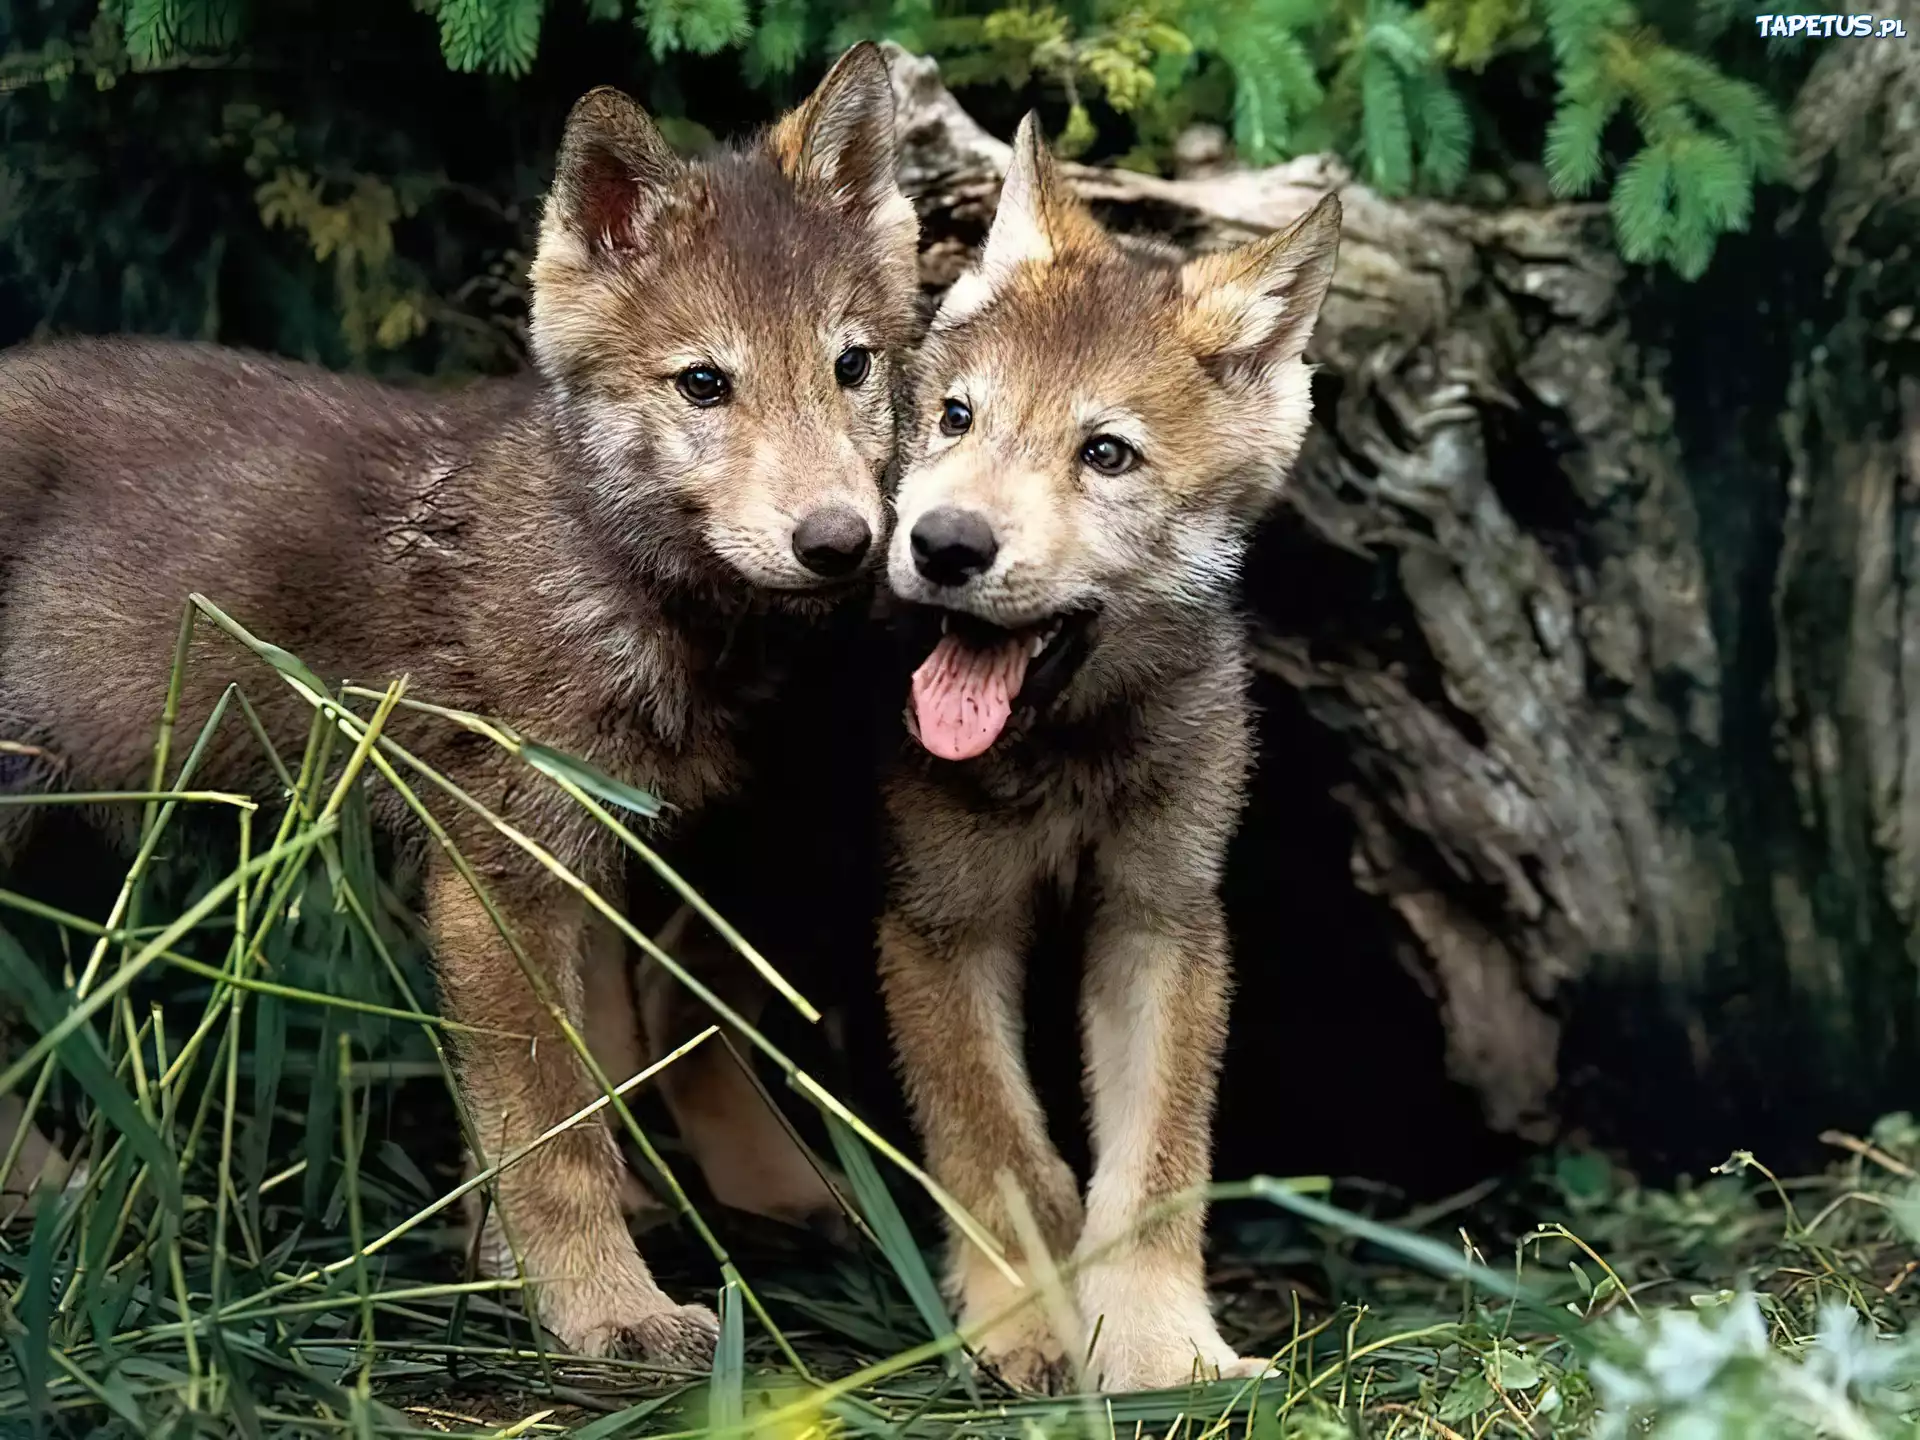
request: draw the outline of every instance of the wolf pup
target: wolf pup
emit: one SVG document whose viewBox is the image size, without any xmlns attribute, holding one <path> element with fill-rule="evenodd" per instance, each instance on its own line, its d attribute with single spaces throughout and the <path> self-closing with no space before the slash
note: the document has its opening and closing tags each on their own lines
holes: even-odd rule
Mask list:
<svg viewBox="0 0 1920 1440">
<path fill-rule="evenodd" d="M 824 613 L 881 541 L 894 434 L 891 386 L 915 319 L 917 219 L 896 185 L 893 97 L 881 52 L 865 44 L 846 53 L 812 96 L 761 140 L 688 164 L 633 102 L 607 88 L 589 93 L 569 116 L 532 266 L 532 378 L 445 396 L 409 393 L 212 346 L 120 341 L 46 344 L 0 356 L 0 724 L 2 781 L 15 789 L 60 780 L 88 788 L 143 786 L 183 598 L 197 589 L 325 675 L 369 681 L 410 673 L 418 695 L 484 712 L 689 810 L 737 784 L 737 723 L 768 686 L 780 628 Z M 622 1222 L 620 1154 L 605 1125 L 575 1127 L 499 1177 L 500 1214 L 526 1265 L 541 1322 L 574 1350 L 700 1364 L 718 1332 L 708 1309 L 674 1304 L 657 1285 Z M 449 1016 L 492 1033 L 460 1036 L 460 1086 L 483 1156 L 495 1162 L 564 1120 L 597 1093 L 471 887 L 384 789 L 377 818 L 425 852 L 424 905 Z M 618 936 L 499 832 L 462 807 L 444 804 L 445 821 L 533 966 L 578 1024 L 590 982 Z M 396 737 L 610 896 L 623 857 L 567 798 L 478 737 L 402 712 Z M 251 678 L 222 637 L 207 637 L 190 658 L 181 720 L 191 735 L 230 678 Z M 242 734 L 228 734 L 210 750 L 203 783 L 275 794 L 274 776 Z M 298 748 L 311 716 L 284 685 L 257 689 L 270 729 Z"/>
<path fill-rule="evenodd" d="M 1123 1392 L 1257 1370 L 1222 1341 L 1205 1293 L 1202 1210 L 1166 1203 L 1208 1181 L 1211 1120 L 1229 996 L 1228 942 L 1218 887 L 1250 764 L 1248 670 L 1234 584 L 1254 524 L 1276 499 L 1310 424 L 1309 368 L 1301 359 L 1334 270 L 1341 210 L 1331 195 L 1288 232 L 1191 262 L 1109 238 L 1060 177 L 1028 116 L 979 262 L 947 294 L 915 366 L 917 402 L 887 572 L 908 629 L 921 634 L 906 721 L 914 739 L 887 782 L 891 877 L 878 940 L 885 995 L 903 1075 L 936 1177 L 1004 1246 L 1017 1271 L 1028 1275 L 1000 1184 L 1003 1173 L 1022 1191 L 1051 1254 L 1083 1260 L 1073 1296 L 1085 1334 L 1053 1335 L 1037 1304 L 983 1338 L 982 1353 L 1014 1385 L 1047 1389 L 1064 1381 L 1065 1345 L 1078 1349 L 1101 1388 Z M 1090 906 L 1081 1012 L 1094 1167 L 1086 1200 L 1051 1142 L 1022 1060 L 1021 979 L 1038 886 L 1077 887 Z M 965 1325 L 981 1324 L 1019 1297 L 997 1268 L 956 1233 L 949 1276 Z"/>
</svg>

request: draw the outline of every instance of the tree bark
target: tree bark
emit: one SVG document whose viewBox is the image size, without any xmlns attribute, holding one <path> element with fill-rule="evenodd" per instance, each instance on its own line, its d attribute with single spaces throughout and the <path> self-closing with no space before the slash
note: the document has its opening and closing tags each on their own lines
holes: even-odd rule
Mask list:
<svg viewBox="0 0 1920 1440">
<path fill-rule="evenodd" d="M 1213 250 L 1286 225 L 1330 187 L 1341 190 L 1346 218 L 1339 268 L 1315 338 L 1317 422 L 1281 514 L 1258 543 L 1248 582 L 1256 660 L 1310 735 L 1269 730 L 1263 768 L 1292 766 L 1296 743 L 1334 760 L 1331 793 L 1346 821 L 1305 842 L 1339 846 L 1381 944 L 1407 965 L 1438 1011 L 1448 1075 L 1471 1090 L 1488 1127 L 1535 1142 L 1587 1126 L 1653 1154 L 1740 1143 L 1771 1119 L 1796 1132 L 1893 1099 L 1913 1075 L 1920 771 L 1907 695 L 1920 696 L 1920 629 L 1908 617 L 1920 475 L 1920 384 L 1914 377 L 1915 46 L 1835 45 L 1806 90 L 1801 214 L 1728 247 L 1710 280 L 1691 288 L 1632 273 L 1618 260 L 1603 207 L 1580 204 L 1498 209 L 1380 199 L 1329 158 L 1173 180 L 1071 165 L 1069 171 L 1107 225 Z M 894 53 L 908 187 L 921 208 L 928 303 L 957 275 L 984 234 L 1008 153 L 943 90 L 932 62 Z M 1263 968 L 1242 942 L 1242 967 L 1286 972 L 1344 957 L 1294 952 Z M 1783 281 L 1780 271 L 1832 254 L 1825 287 Z M 1353 1015 L 1349 1049 L 1367 1063 L 1366 1015 Z"/>
</svg>

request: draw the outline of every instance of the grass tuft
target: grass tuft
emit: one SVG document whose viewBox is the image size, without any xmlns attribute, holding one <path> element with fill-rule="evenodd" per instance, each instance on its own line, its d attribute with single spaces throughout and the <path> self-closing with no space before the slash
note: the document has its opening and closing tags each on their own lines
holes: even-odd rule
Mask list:
<svg viewBox="0 0 1920 1440">
<path fill-rule="evenodd" d="M 148 786 L 115 795 L 0 796 L 0 803 L 138 807 L 140 843 L 102 919 L 0 887 L 0 991 L 26 1030 L 1 1058 L 0 1225 L 0 1435 L 367 1437 L 442 1435 L 624 1437 L 979 1437 L 983 1440 L 1331 1440 L 1335 1437 L 1884 1437 L 1914 1435 L 1920 1346 L 1906 1334 L 1920 1280 L 1920 1123 L 1893 1115 L 1867 1136 L 1827 1135 L 1836 1163 L 1824 1175 L 1783 1179 L 1743 1152 L 1696 1183 L 1648 1191 L 1592 1154 L 1553 1155 L 1457 1207 L 1397 1218 L 1335 1203 L 1327 1183 L 1256 1178 L 1180 1199 L 1216 1205 L 1216 1286 L 1230 1340 L 1273 1363 L 1264 1379 L 1099 1398 L 1016 1397 L 969 1361 L 924 1249 L 942 1210 L 972 1224 L 909 1159 L 710 994 L 717 1026 L 582 1110 L 568 1126 L 609 1111 L 666 1182 L 683 1221 L 680 1245 L 648 1243 L 676 1294 L 720 1293 L 721 1341 L 710 1374 L 670 1374 L 636 1362 L 565 1357 L 526 1318 L 518 1281 L 475 1277 L 461 1203 L 488 1200 L 496 1169 L 461 1178 L 460 1112 L 419 936 L 374 866 L 367 789 L 391 788 L 445 845 L 433 806 L 469 807 L 625 927 L 630 938 L 699 991 L 699 985 L 553 858 L 384 734 L 400 707 L 488 738 L 567 794 L 675 892 L 694 901 L 803 1016 L 814 1010 L 621 819 L 657 814 L 658 801 L 488 720 L 407 696 L 406 687 L 329 689 L 300 662 L 198 599 L 185 614 Z M 859 1240 L 853 1252 L 734 1241 L 727 1217 L 702 1215 L 631 1108 L 664 1066 L 719 1035 L 725 1021 L 825 1115 Z M 181 678 L 196 626 L 212 625 L 261 662 L 258 676 L 230 690 L 175 764 Z M 269 808 L 192 783 L 214 739 L 262 746 L 285 791 Z M 314 710 L 304 751 L 275 752 L 248 692 L 288 684 Z M 183 810 L 229 839 L 223 860 L 181 841 Z M 1022 1303 L 1066 1304 L 1059 1271 L 1044 1276 Z M 70 1164 L 43 1172 L 43 1134 Z"/>
</svg>

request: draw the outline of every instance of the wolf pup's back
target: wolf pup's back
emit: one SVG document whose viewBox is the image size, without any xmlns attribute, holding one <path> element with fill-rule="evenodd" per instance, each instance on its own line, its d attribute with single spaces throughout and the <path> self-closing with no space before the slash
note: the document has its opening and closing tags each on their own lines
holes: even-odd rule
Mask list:
<svg viewBox="0 0 1920 1440">
<path fill-rule="evenodd" d="M 483 406 L 493 417 L 492 432 L 531 396 L 529 387 L 505 382 L 449 397 L 410 392 L 267 357 L 202 344 L 136 339 L 87 339 L 43 343 L 0 353 L 0 732 L 16 744 L 43 744 L 44 758 L 14 753 L 15 782 L 46 779 L 56 764 L 104 785 L 136 783 L 148 764 L 185 595 L 203 591 L 324 671 L 370 652 L 392 655 L 414 649 L 402 636 L 368 637 L 364 627 L 391 623 L 391 598 L 436 552 L 407 555 L 393 543 L 396 528 L 424 493 L 435 496 L 442 530 L 457 535 L 459 495 L 444 479 L 459 472 Z M 270 708 L 279 696 L 257 686 Z"/>
</svg>

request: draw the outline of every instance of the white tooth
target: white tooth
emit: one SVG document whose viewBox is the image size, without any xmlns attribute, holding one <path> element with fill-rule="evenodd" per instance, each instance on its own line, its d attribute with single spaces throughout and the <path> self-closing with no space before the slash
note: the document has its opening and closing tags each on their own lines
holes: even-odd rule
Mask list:
<svg viewBox="0 0 1920 1440">
<path fill-rule="evenodd" d="M 1035 636 L 1030 643 L 1030 653 L 1031 657 L 1037 658 L 1045 648 L 1048 641 L 1048 636 Z"/>
<path fill-rule="evenodd" d="M 951 616 L 944 613 L 941 618 L 941 634 L 944 636 L 949 632 Z"/>
</svg>

